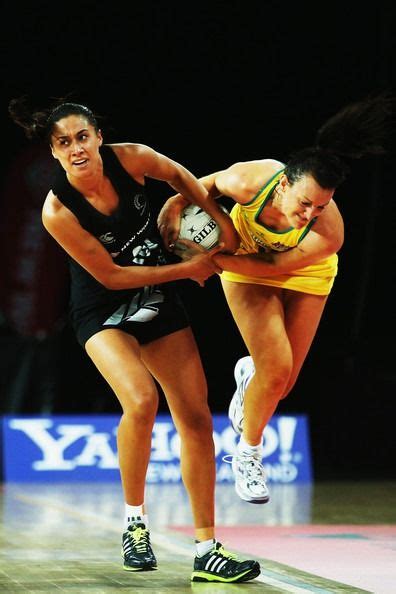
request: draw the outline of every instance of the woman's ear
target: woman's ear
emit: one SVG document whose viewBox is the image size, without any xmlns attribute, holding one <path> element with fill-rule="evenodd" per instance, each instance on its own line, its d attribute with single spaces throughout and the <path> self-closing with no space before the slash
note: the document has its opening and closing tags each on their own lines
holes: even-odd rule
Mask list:
<svg viewBox="0 0 396 594">
<path fill-rule="evenodd" d="M 284 174 L 281 175 L 279 182 L 280 188 L 283 192 L 286 188 L 286 186 L 289 184 L 287 176 Z"/>
</svg>

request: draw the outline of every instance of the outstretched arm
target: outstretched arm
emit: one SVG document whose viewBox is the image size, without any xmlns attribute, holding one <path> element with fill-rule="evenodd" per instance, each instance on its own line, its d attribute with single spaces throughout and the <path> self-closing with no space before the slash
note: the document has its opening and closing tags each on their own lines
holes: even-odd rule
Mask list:
<svg viewBox="0 0 396 594">
<path fill-rule="evenodd" d="M 335 203 L 331 201 L 324 212 L 320 215 L 308 234 L 297 246 L 285 252 L 274 252 L 251 254 L 244 254 L 232 256 L 217 254 L 214 257 L 215 262 L 221 269 L 251 276 L 268 276 L 291 272 L 297 269 L 311 265 L 339 251 L 342 246 L 344 238 L 344 227 L 341 215 Z"/>
<path fill-rule="evenodd" d="M 202 286 L 205 280 L 219 270 L 211 256 L 220 250 L 222 246 L 215 247 L 212 251 L 195 253 L 189 261 L 159 266 L 120 266 L 114 263 L 111 257 L 99 241 L 82 227 L 72 212 L 63 205 L 51 191 L 45 201 L 42 214 L 42 219 L 44 226 L 64 250 L 99 282 L 109 289 L 115 290 L 133 288 L 189 278 Z"/>
<path fill-rule="evenodd" d="M 146 176 L 166 182 L 183 198 L 182 207 L 189 202 L 197 204 L 219 223 L 221 231 L 220 239 L 223 246 L 223 250 L 232 253 L 239 247 L 239 237 L 229 217 L 222 210 L 202 183 L 189 171 L 179 163 L 163 155 L 144 145 L 128 144 L 112 145 L 123 165 L 134 178 L 143 183 Z"/>
<path fill-rule="evenodd" d="M 271 159 L 263 159 L 254 161 L 236 163 L 225 169 L 199 178 L 200 183 L 204 186 L 209 196 L 214 200 L 222 195 L 232 198 L 235 202 L 244 203 L 248 202 L 268 179 L 284 166 L 281 162 Z M 168 198 L 158 216 L 158 224 L 164 241 L 167 246 L 177 240 L 179 234 L 181 213 L 187 202 L 180 193 Z"/>
<path fill-rule="evenodd" d="M 313 264 L 339 251 L 342 246 L 344 237 L 344 227 L 341 215 L 335 203 L 331 201 L 324 212 L 320 215 L 308 234 L 297 246 L 285 252 L 266 252 L 251 254 L 243 254 L 229 255 L 221 253 L 215 254 L 213 258 L 220 269 L 250 276 L 273 276 L 293 271 Z M 187 240 L 179 240 L 177 246 L 183 245 L 177 252 L 182 259 L 186 260 L 197 252 L 194 242 Z"/>
</svg>

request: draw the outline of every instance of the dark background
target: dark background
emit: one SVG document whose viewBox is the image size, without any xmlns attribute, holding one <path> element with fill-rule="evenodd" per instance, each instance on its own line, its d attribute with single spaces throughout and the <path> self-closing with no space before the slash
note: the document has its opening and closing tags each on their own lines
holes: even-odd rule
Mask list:
<svg viewBox="0 0 396 594">
<path fill-rule="evenodd" d="M 377 2 L 370 6 L 328 3 L 313 11 L 308 3 L 253 2 L 205 3 L 105 3 L 83 2 L 76 4 L 2 2 L 1 92 L 0 115 L 2 133 L 0 246 L 3 259 L 1 270 L 1 355 L 0 382 L 2 414 L 119 412 L 117 401 L 77 344 L 66 320 L 68 281 L 64 255 L 41 226 L 40 209 L 47 190 L 52 162 L 47 149 L 28 142 L 20 129 L 8 119 L 7 106 L 11 98 L 26 94 L 35 107 L 45 107 L 52 98 L 72 93 L 72 99 L 87 104 L 101 116 L 105 141 L 140 141 L 177 160 L 199 177 L 239 161 L 269 157 L 286 160 L 292 150 L 312 143 L 316 129 L 344 104 L 383 90 L 395 91 L 395 8 Z M 301 413 L 309 415 L 315 476 L 319 478 L 395 478 L 395 419 L 396 375 L 394 358 L 395 220 L 395 134 L 392 125 L 386 157 L 357 161 L 348 180 L 337 190 L 336 199 L 345 219 L 346 239 L 340 254 L 340 270 L 316 338 L 293 394 L 280 404 L 279 413 Z M 234 389 L 233 370 L 236 360 L 247 353 L 224 301 L 218 277 L 211 277 L 203 290 L 189 281 L 179 283 L 190 314 L 208 377 L 210 402 L 213 412 L 225 412 Z M 158 208 L 173 191 L 164 183 L 150 182 L 150 192 Z"/>
</svg>

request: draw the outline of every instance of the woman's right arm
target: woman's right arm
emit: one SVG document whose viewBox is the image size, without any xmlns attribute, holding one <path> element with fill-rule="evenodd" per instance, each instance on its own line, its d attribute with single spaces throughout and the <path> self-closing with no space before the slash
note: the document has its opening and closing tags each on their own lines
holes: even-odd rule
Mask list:
<svg viewBox="0 0 396 594">
<path fill-rule="evenodd" d="M 188 261 L 160 266 L 119 266 L 113 262 L 112 258 L 99 241 L 82 227 L 73 213 L 60 202 L 54 194 L 50 191 L 43 206 L 42 217 L 43 225 L 50 234 L 65 251 L 100 283 L 109 289 L 115 290 L 141 287 L 147 285 L 159 284 L 175 280 L 190 279 L 203 286 L 205 280 L 219 271 L 211 257 L 221 249 L 220 245 L 209 251 L 201 252 Z"/>
</svg>

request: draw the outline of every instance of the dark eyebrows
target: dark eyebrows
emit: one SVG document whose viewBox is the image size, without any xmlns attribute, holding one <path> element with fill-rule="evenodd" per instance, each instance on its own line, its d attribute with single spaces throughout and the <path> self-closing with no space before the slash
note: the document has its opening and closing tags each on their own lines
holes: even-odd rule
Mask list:
<svg viewBox="0 0 396 594">
<path fill-rule="evenodd" d="M 309 202 L 311 206 L 312 204 L 313 206 L 313 201 L 307 197 L 303 195 L 303 200 Z M 315 208 L 319 208 L 327 206 L 330 202 L 332 200 L 330 200 L 324 204 L 318 205 L 320 206 L 315 206 Z"/>
<path fill-rule="evenodd" d="M 57 136 L 56 134 L 53 134 L 57 140 L 65 139 L 69 138 L 69 135 L 61 135 Z M 85 128 L 80 130 L 74 135 L 77 136 L 85 132 L 88 132 L 88 130 L 89 129 Z"/>
</svg>

